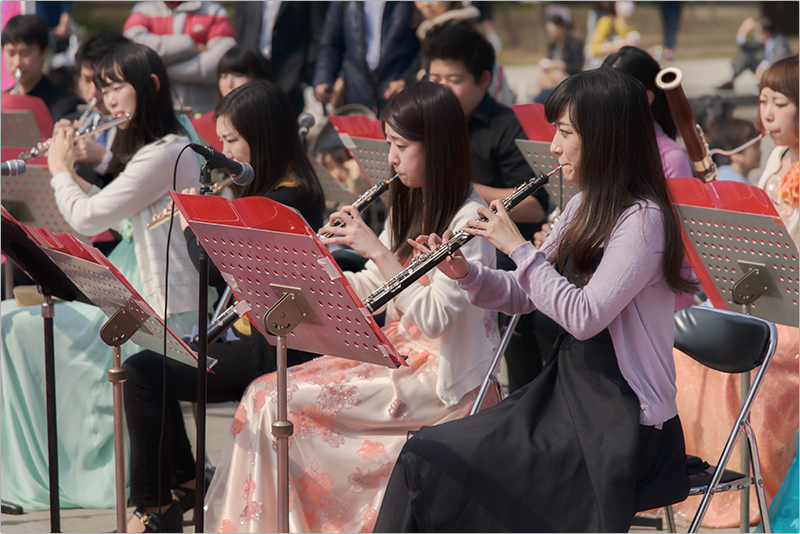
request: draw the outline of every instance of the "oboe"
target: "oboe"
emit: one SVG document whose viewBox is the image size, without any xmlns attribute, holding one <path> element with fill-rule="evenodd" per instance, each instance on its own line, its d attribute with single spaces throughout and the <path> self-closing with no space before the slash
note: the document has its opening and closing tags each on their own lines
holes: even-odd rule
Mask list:
<svg viewBox="0 0 800 534">
<path fill-rule="evenodd" d="M 475 236 L 466 232 L 462 229 L 452 236 L 449 240 L 430 252 L 416 256 L 405 269 L 396 275 L 375 291 L 364 300 L 365 307 L 372 313 L 381 308 L 406 288 L 440 263 L 468 242 Z M 502 201 L 505 210 L 509 211 L 530 195 L 548 182 L 551 175 L 560 170 L 561 165 L 546 174 L 541 173 L 522 184 L 510 195 Z M 487 221 L 482 216 L 478 221 Z"/>
<path fill-rule="evenodd" d="M 147 225 L 147 229 L 151 230 L 170 220 L 175 212 L 171 205 L 155 215 Z M 233 182 L 233 177 L 230 176 L 211 185 L 210 192 L 216 195 Z"/>
<path fill-rule="evenodd" d="M 388 190 L 391 182 L 398 178 L 397 174 L 391 178 L 383 182 L 373 186 L 359 197 L 352 205 L 354 207 L 360 212 L 362 212 L 373 203 Z M 332 225 L 326 225 L 326 227 L 341 227 L 345 225 L 345 221 L 341 219 L 337 219 Z M 331 232 L 321 232 L 316 236 L 321 239 L 328 238 L 334 236 L 335 234 Z"/>
<path fill-rule="evenodd" d="M 92 129 L 75 137 L 74 142 L 78 141 L 99 132 L 128 121 L 131 119 L 132 115 L 127 113 L 110 121 L 99 125 Z M 51 142 L 49 139 L 48 141 L 21 154 L 16 158 L 25 161 L 29 161 L 37 158 L 43 155 L 49 150 Z"/>
</svg>

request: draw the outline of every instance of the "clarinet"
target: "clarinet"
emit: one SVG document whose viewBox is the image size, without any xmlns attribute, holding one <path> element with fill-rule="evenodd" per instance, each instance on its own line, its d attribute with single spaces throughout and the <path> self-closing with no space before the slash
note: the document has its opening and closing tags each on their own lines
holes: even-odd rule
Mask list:
<svg viewBox="0 0 800 534">
<path fill-rule="evenodd" d="M 388 190 L 391 182 L 398 178 L 397 173 L 391 178 L 373 186 L 359 197 L 352 205 L 360 212 L 362 212 L 373 203 Z M 332 224 L 325 227 L 339 228 L 345 225 L 345 221 L 338 219 Z M 321 232 L 316 236 L 320 239 L 330 238 L 336 234 L 329 232 Z"/>
<path fill-rule="evenodd" d="M 427 273 L 468 242 L 475 236 L 461 229 L 447 241 L 430 252 L 418 255 L 410 262 L 408 267 L 396 275 L 375 291 L 364 300 L 365 307 L 372 313 L 381 308 L 406 288 Z M 560 170 L 561 165 L 546 174 L 540 173 L 519 186 L 506 198 L 502 202 L 506 211 L 510 211 L 523 200 L 547 183 L 551 175 Z M 486 221 L 486 218 L 482 217 L 478 221 Z"/>
</svg>

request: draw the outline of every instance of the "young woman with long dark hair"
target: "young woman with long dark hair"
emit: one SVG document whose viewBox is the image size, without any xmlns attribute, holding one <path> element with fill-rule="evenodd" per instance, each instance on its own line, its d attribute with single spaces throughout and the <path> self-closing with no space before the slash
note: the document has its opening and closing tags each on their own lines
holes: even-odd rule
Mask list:
<svg viewBox="0 0 800 534">
<path fill-rule="evenodd" d="M 558 85 L 545 104 L 546 118 L 558 127 L 551 147 L 567 180 L 580 185 L 581 191 L 570 200 L 558 224 L 540 249 L 523 239 L 499 202 L 478 211 L 487 221 L 469 221 L 467 232 L 484 237 L 516 261 L 516 271 L 496 271 L 466 259 L 458 252 L 439 266 L 440 271 L 456 281 L 470 303 L 509 314 L 540 310 L 566 330 L 557 340 L 547 364 L 537 378 L 494 407 L 467 419 L 421 430 L 402 448 L 376 526 L 376 531 L 412 531 L 627 532 L 635 512 L 682 500 L 688 493 L 683 435 L 676 405 L 675 371 L 672 359 L 674 292 L 692 289 L 681 273 L 683 254 L 679 223 L 672 206 L 658 151 L 645 89 L 638 81 L 614 69 L 599 69 L 574 75 Z M 417 246 L 422 252 L 442 241 L 437 235 L 419 237 Z"/>
<path fill-rule="evenodd" d="M 137 507 L 128 524 L 128 532 L 157 531 L 159 526 L 166 532 L 182 531 L 183 512 L 195 506 L 195 462 L 185 428 L 179 401 L 196 401 L 196 368 L 173 360 L 167 360 L 167 432 L 161 460 L 161 484 L 159 488 L 159 448 L 163 374 L 163 356 L 153 351 L 143 351 L 131 357 L 124 364 L 129 376 L 124 388 L 126 414 L 131 446 L 131 503 Z M 235 196 L 263 196 L 297 209 L 314 228 L 322 226 L 324 201 L 321 187 L 298 137 L 292 108 L 285 93 L 273 82 L 255 81 L 233 90 L 219 102 L 215 111 L 217 134 L 222 143 L 225 156 L 237 161 L 251 164 L 256 177 L 250 184 L 241 188 L 234 186 Z M 208 403 L 238 401 L 248 384 L 258 376 L 276 369 L 276 349 L 243 318 L 233 329 L 236 339 L 211 345 L 209 355 L 219 361 L 207 378 Z M 192 260 L 199 264 L 199 243 L 181 216 L 181 223 Z M 317 355 L 289 349 L 288 360 L 290 365 L 301 363 Z M 221 273 L 211 264 L 209 280 L 212 285 L 224 285 Z M 197 190 L 192 188 L 182 192 L 196 194 Z"/>
<path fill-rule="evenodd" d="M 406 355 L 409 366 L 396 369 L 327 356 L 289 369 L 289 416 L 296 428 L 290 447 L 290 529 L 294 532 L 329 531 L 371 531 L 392 465 L 410 430 L 467 415 L 490 362 L 497 339 L 496 315 L 469 305 L 454 282 L 435 271 L 410 286 L 387 305 L 385 333 L 400 354 Z M 359 297 L 365 297 L 403 269 L 414 254 L 409 241 L 421 233 L 460 229 L 484 203 L 471 185 L 469 140 L 464 114 L 454 94 L 444 86 L 423 81 L 404 90 L 391 100 L 381 115 L 386 136 L 390 144 L 389 160 L 400 177 L 389 189 L 387 228 L 377 237 L 351 206 L 330 215 L 348 222 L 325 242 L 347 244 L 369 260 L 364 271 L 344 274 Z M 227 444 L 207 498 L 207 528 L 225 531 L 265 532 L 276 527 L 276 457 L 269 429 L 275 417 L 275 374 L 254 380 L 241 400 Z M 495 251 L 486 240 L 473 240 L 462 249 L 466 256 L 487 267 L 495 266 Z"/>
<path fill-rule="evenodd" d="M 73 126 L 67 120 L 57 123 L 48 154 L 48 164 L 58 209 L 73 229 L 89 237 L 114 227 L 125 237 L 108 258 L 157 312 L 164 314 L 167 225 L 149 232 L 145 225 L 168 204 L 178 155 L 188 140 L 173 111 L 170 80 L 161 58 L 147 46 L 130 43 L 113 50 L 100 62 L 95 73 L 95 85 L 102 90 L 106 108 L 117 116 L 130 112 L 132 120 L 119 126 L 111 149 L 113 180 L 101 190 L 80 178 L 74 170 L 75 151 Z M 98 308 L 74 302 L 56 304 L 55 335 L 57 379 L 58 443 L 61 466 L 70 466 L 69 475 L 60 477 L 60 494 L 62 507 L 104 508 L 114 506 L 114 485 L 112 389 L 105 374 L 112 362 L 112 353 L 98 335 L 107 318 Z M 2 312 L 2 376 L 3 497 L 30 510 L 49 507 L 46 444 L 41 324 L 38 306 L 16 309 L 14 301 L 5 301 Z M 181 235 L 174 235 L 169 253 L 170 277 L 167 322 L 178 334 L 189 334 L 196 319 L 198 277 Z M 196 158 L 189 153 L 180 159 L 176 176 L 177 189 L 189 187 L 198 181 L 199 169 Z M 123 359 L 141 349 L 130 342 L 121 345 Z"/>
</svg>

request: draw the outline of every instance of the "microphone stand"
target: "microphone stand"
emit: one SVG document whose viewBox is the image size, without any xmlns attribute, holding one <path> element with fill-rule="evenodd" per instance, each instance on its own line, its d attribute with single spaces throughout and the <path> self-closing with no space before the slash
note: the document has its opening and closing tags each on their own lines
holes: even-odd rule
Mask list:
<svg viewBox="0 0 800 534">
<path fill-rule="evenodd" d="M 199 459 L 205 458 L 207 368 L 206 364 L 208 347 L 207 340 L 207 319 L 209 272 L 209 258 L 201 244 L 199 248 L 199 264 L 198 337 L 197 396 L 196 403 L 197 407 L 196 428 L 196 449 L 195 508 L 198 512 L 195 516 L 195 532 L 204 532 L 205 463 Z M 201 170 L 199 195 L 211 194 L 211 170 L 207 162 Z"/>
</svg>

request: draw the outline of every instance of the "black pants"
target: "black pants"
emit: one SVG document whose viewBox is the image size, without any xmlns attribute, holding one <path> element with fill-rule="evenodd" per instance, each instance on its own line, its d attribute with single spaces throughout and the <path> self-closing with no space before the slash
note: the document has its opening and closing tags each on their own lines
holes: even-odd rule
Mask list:
<svg viewBox="0 0 800 534">
<path fill-rule="evenodd" d="M 171 503 L 170 487 L 195 479 L 195 462 L 184 424 L 182 412 L 178 401 L 196 401 L 196 368 L 167 358 L 166 413 L 165 431 L 161 461 L 161 503 L 158 502 L 159 489 L 158 452 L 161 430 L 163 379 L 163 358 L 161 354 L 146 350 L 129 357 L 122 365 L 128 370 L 128 378 L 123 387 L 125 411 L 130 442 L 130 502 L 136 506 L 156 506 Z M 255 331 L 253 335 L 231 343 L 218 342 L 210 347 L 209 355 L 219 361 L 207 376 L 207 402 L 212 403 L 238 401 L 251 381 L 264 374 L 276 370 L 276 349 Z M 288 349 L 287 362 L 289 366 L 305 362 L 320 355 Z"/>
</svg>

